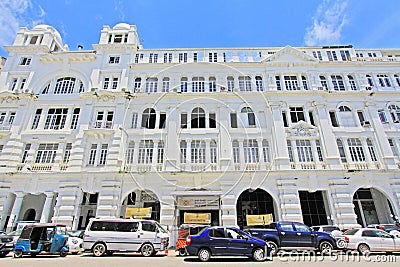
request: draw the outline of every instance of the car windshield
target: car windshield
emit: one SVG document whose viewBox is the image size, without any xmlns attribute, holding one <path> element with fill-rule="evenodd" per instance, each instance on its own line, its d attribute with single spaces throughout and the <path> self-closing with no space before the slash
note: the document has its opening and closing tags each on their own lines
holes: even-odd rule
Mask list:
<svg viewBox="0 0 400 267">
<path fill-rule="evenodd" d="M 392 230 L 396 230 L 398 229 L 394 226 L 396 225 L 382 225 L 382 229 L 387 232 L 394 231 Z"/>
<path fill-rule="evenodd" d="M 357 233 L 359 229 L 350 229 L 346 231 L 345 230 L 344 235 L 355 235 L 355 233 Z"/>
<path fill-rule="evenodd" d="M 22 231 L 23 230 L 15 230 L 17 231 L 13 231 L 9 233 L 8 234 L 8 235 L 13 236 L 20 236 Z"/>
<path fill-rule="evenodd" d="M 158 228 L 161 233 L 167 233 L 167 232 L 160 224 L 156 222 L 156 224 Z"/>
<path fill-rule="evenodd" d="M 333 226 L 329 226 L 327 227 L 323 227 L 323 231 L 326 232 L 330 233 L 335 230 L 339 231 L 341 230 L 337 227 Z"/>
</svg>

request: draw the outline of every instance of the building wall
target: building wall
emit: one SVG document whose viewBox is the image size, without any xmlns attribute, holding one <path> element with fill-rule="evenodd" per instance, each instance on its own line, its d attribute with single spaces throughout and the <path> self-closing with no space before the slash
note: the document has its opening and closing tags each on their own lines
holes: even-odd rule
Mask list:
<svg viewBox="0 0 400 267">
<path fill-rule="evenodd" d="M 0 134 L 2 149 L 0 156 L 0 228 L 12 228 L 31 206 L 36 208 L 36 220 L 67 223 L 71 228 L 78 228 L 79 220 L 85 221 L 87 216 L 121 217 L 124 199 L 133 191 L 139 196 L 133 207 L 161 206 L 154 215 L 176 235 L 179 211 L 218 211 L 218 224 L 238 224 L 236 203 L 244 191 L 262 189 L 274 199 L 274 219 L 304 221 L 298 191 L 323 191 L 327 221 L 345 228 L 358 224 L 352 197 L 361 188 L 372 188 L 379 223 L 391 222 L 390 213 L 399 214 L 399 126 L 400 112 L 398 99 L 400 87 L 398 49 L 356 49 L 351 46 L 319 47 L 293 47 L 210 49 L 169 49 L 147 50 L 140 45 L 135 26 L 119 23 L 112 28 L 104 27 L 98 44 L 93 45 L 94 50 L 69 51 L 54 28 L 44 25 L 31 29 L 21 28 L 13 45 L 7 47 L 9 57 L 0 78 L 1 124 Z M 203 116 L 193 112 L 196 107 L 205 111 L 205 127 L 194 128 L 197 122 L 189 119 L 199 115 L 202 124 Z M 154 130 L 142 123 L 146 109 L 154 109 L 155 114 L 149 113 L 149 124 L 155 123 Z M 82 205 L 84 198 L 99 193 L 95 203 Z M 182 141 L 186 141 L 187 160 L 182 160 Z M 187 114 L 188 128 L 182 127 L 182 114 Z M 150 158 L 145 145 L 153 144 L 153 154 Z M 236 141 L 239 146 L 239 161 L 233 147 Z M 232 124 L 232 114 L 237 114 L 237 128 Z M 160 126 L 163 114 L 167 117 L 165 126 Z M 338 146 L 337 139 L 342 141 L 343 151 Z M 188 82 L 186 93 L 183 84 L 186 78 Z M 90 162 L 95 149 L 95 160 Z"/>
</svg>

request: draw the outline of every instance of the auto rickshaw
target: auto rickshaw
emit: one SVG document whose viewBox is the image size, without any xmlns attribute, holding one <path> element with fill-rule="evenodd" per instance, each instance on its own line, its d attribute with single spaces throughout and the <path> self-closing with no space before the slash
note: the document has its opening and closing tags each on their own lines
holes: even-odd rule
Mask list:
<svg viewBox="0 0 400 267">
<path fill-rule="evenodd" d="M 185 256 L 186 254 L 186 237 L 189 235 L 195 235 L 199 233 L 200 231 L 209 226 L 210 225 L 190 224 L 182 224 L 179 229 L 178 232 L 178 239 L 176 243 L 176 247 L 175 250 L 179 252 L 179 256 Z"/>
<path fill-rule="evenodd" d="M 53 254 L 58 254 L 62 257 L 66 256 L 69 250 L 67 245 L 66 245 L 68 237 L 67 230 L 65 225 L 59 225 L 47 223 L 35 223 L 30 225 L 26 225 L 23 229 L 20 236 L 17 241 L 14 248 L 14 258 L 21 258 L 25 254 L 30 254 L 30 256 L 34 257 L 40 253 Z"/>
</svg>

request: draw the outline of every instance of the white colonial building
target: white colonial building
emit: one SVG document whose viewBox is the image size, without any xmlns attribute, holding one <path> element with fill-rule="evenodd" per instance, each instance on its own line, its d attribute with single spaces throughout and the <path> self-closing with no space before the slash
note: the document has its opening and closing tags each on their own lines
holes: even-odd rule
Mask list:
<svg viewBox="0 0 400 267">
<path fill-rule="evenodd" d="M 90 217 L 124 217 L 127 207 L 150 208 L 152 218 L 167 226 L 176 239 L 176 227 L 183 223 L 185 213 L 209 213 L 211 224 L 246 226 L 246 215 L 273 214 L 273 219 L 302 221 L 309 225 L 334 224 L 347 228 L 358 224 L 391 223 L 400 210 L 400 49 L 357 49 L 351 46 L 303 47 L 284 47 L 169 49 L 145 49 L 141 46 L 135 26 L 122 23 L 111 28 L 106 26 L 102 29 L 99 43 L 93 45 L 93 50 L 70 51 L 63 43 L 60 35 L 52 26 L 40 25 L 32 29 L 20 28 L 13 45 L 5 47 L 9 55 L 0 79 L 0 229 L 12 229 L 18 221 L 63 222 L 74 229 L 83 229 Z"/>
</svg>

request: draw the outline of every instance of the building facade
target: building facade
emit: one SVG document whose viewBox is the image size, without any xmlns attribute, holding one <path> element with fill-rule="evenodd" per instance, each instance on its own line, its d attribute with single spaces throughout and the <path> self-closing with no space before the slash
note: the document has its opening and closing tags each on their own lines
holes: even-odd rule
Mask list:
<svg viewBox="0 0 400 267">
<path fill-rule="evenodd" d="M 127 208 L 147 208 L 150 217 L 168 227 L 175 240 L 177 227 L 184 222 L 186 213 L 207 213 L 211 224 L 247 226 L 246 215 L 272 214 L 274 220 L 289 220 L 302 221 L 309 225 L 336 224 L 343 228 L 376 223 L 392 223 L 394 216 L 399 215 L 400 179 L 400 49 L 357 49 L 351 46 L 174 49 L 144 49 L 139 41 L 136 26 L 120 23 L 113 27 L 105 26 L 101 32 L 99 43 L 93 45 L 93 50 L 70 51 L 63 43 L 60 34 L 51 26 L 39 25 L 31 29 L 21 28 L 12 46 L 6 46 L 9 56 L 0 77 L 0 229 L 12 229 L 18 221 L 63 222 L 73 229 L 83 229 L 90 217 L 125 217 Z"/>
</svg>

